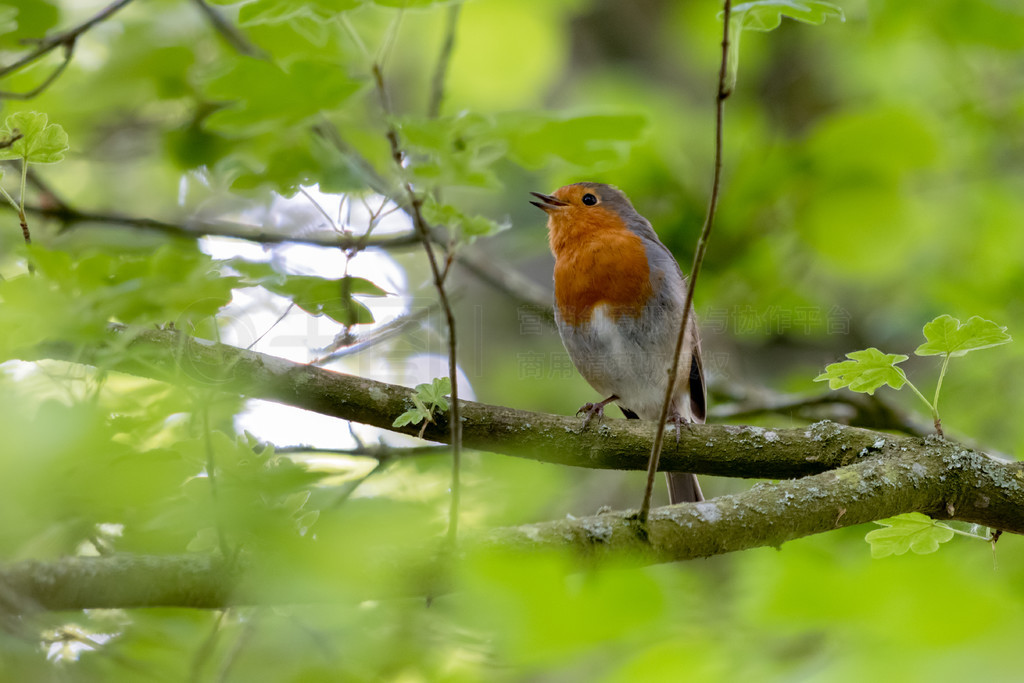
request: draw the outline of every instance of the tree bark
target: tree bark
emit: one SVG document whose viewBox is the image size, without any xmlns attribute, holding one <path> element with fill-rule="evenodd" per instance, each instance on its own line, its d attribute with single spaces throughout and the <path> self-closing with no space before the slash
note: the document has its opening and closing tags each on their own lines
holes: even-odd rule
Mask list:
<svg viewBox="0 0 1024 683">
<path fill-rule="evenodd" d="M 464 540 L 463 551 L 498 547 L 525 551 L 568 550 L 593 563 L 609 560 L 642 564 L 683 560 L 764 546 L 779 546 L 788 540 L 914 511 L 936 518 L 972 522 L 1009 532 L 1024 533 L 1024 464 L 998 459 L 938 437 L 905 437 L 821 421 L 804 429 L 773 430 L 725 425 L 690 425 L 662 456 L 661 469 L 723 476 L 783 479 L 778 484 L 760 483 L 743 493 L 652 510 L 647 527 L 641 529 L 632 510 L 497 529 Z M 412 389 L 330 371 L 224 345 L 194 339 L 173 330 L 132 331 L 120 326 L 111 333 L 122 336 L 115 353 L 56 344 L 21 355 L 27 359 L 64 358 L 152 378 L 181 382 L 286 404 L 407 434 L 418 434 L 419 426 L 390 427 L 394 418 L 412 406 Z M 246 596 L 233 590 L 242 571 L 207 556 L 70 558 L 51 563 L 23 563 L 0 569 L 0 601 L 16 612 L 31 606 L 49 609 L 169 605 L 216 607 L 259 600 L 257 591 Z M 465 446 L 545 462 L 593 468 L 644 470 L 653 435 L 652 422 L 614 420 L 580 432 L 580 420 L 461 400 Z M 442 415 L 426 429 L 425 438 L 444 442 L 450 433 Z"/>
</svg>

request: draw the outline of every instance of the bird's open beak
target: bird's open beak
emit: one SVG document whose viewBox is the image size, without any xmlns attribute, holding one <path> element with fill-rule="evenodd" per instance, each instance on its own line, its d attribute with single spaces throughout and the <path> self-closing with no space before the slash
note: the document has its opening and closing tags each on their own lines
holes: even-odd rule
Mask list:
<svg viewBox="0 0 1024 683">
<path fill-rule="evenodd" d="M 532 201 L 530 203 L 548 213 L 557 208 L 568 206 L 568 203 L 561 200 L 551 195 L 547 195 L 534 192 L 529 193 L 540 200 L 540 202 Z"/>
</svg>

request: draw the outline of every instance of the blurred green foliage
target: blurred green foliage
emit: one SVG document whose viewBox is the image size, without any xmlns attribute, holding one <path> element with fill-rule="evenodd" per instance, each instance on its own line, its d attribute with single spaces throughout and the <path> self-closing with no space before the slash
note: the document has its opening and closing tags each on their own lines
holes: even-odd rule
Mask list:
<svg viewBox="0 0 1024 683">
<path fill-rule="evenodd" d="M 288 453 L 239 431 L 244 402 L 209 389 L 138 379 L 109 369 L 132 354 L 130 333 L 88 364 L 8 361 L 0 369 L 0 557 L 4 562 L 103 552 L 180 553 L 244 550 L 282 591 L 275 608 L 98 610 L 34 615 L 0 634 L 0 677 L 6 680 L 535 680 L 672 681 L 696 676 L 710 680 L 1016 680 L 1013 650 L 1024 623 L 1024 544 L 1006 536 L 998 545 L 998 571 L 985 543 L 956 538 L 933 554 L 874 559 L 858 528 L 732 556 L 648 569 L 581 567 L 573 557 L 475 553 L 455 568 L 454 592 L 423 604 L 422 545 L 445 529 L 449 461 L 424 454 L 367 467 L 366 458 Z M 712 164 L 720 2 L 588 0 L 476 0 L 461 7 L 440 118 L 424 115 L 451 3 L 431 1 L 219 0 L 210 4 L 237 29 L 249 55 L 216 30 L 195 2 L 132 2 L 76 39 L 73 58 L 62 76 L 30 101 L 3 97 L 3 117 L 38 111 L 67 132 L 71 145 L 62 162 L 38 170 L 53 196 L 30 183 L 27 202 L 181 222 L 194 215 L 235 218 L 310 186 L 359 197 L 409 180 L 423 193 L 427 214 L 495 263 L 514 267 L 545 286 L 552 275 L 541 214 L 529 206 L 527 193 L 585 179 L 622 187 L 686 267 L 706 208 Z M 815 373 L 854 348 L 912 349 L 924 324 L 939 314 L 994 319 L 1014 334 L 1024 318 L 1024 127 L 1024 10 L 1001 0 L 841 0 L 845 21 L 807 27 L 785 19 L 774 32 L 745 34 L 739 82 L 727 108 L 725 171 L 719 217 L 697 294 L 709 375 L 727 382 L 811 392 Z M 358 335 L 395 300 L 433 297 L 420 252 L 393 253 L 407 290 L 391 292 L 380 263 L 334 253 L 346 272 L 328 277 L 270 263 L 216 259 L 193 241 L 136 227 L 84 224 L 29 214 L 35 245 L 26 249 L 13 211 L 0 224 L 0 361 L 54 340 L 89 349 L 113 322 L 139 326 L 169 325 L 211 339 L 227 328 L 217 316 L 239 291 L 261 287 Z M 593 397 L 539 313 L 455 266 L 449 281 L 457 295 L 462 369 L 478 400 L 566 414 Z M 637 505 L 643 474 L 572 470 L 483 454 L 468 454 L 464 475 L 464 526 L 471 530 Z M 1011 454 L 1022 448 L 1024 346 L 1015 343 L 962 364 L 943 386 L 945 427 Z M 0 3 L 0 61 L 10 65 L 41 37 L 83 22 L 109 4 L 98 0 L 6 0 Z M 438 347 L 429 306 L 423 330 L 366 352 L 393 366 Z M 62 63 L 61 49 L 0 79 L 2 93 L 25 93 L 42 83 Z M 390 111 L 382 111 L 370 68 L 382 61 Z M 392 124 L 406 155 L 398 170 L 385 136 Z M 289 590 L 322 595 L 322 604 L 291 604 Z M 941 357 L 908 360 L 908 372 L 939 368 Z M 707 482 L 709 494 L 744 487 L 743 482 Z M 17 162 L 3 186 L 17 196 Z"/>
</svg>

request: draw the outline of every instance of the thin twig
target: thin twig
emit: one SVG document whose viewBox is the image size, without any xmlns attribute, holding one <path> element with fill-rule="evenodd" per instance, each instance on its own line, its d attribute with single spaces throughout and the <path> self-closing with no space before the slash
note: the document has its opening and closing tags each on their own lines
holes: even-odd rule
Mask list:
<svg viewBox="0 0 1024 683">
<path fill-rule="evenodd" d="M 128 5 L 133 0 L 117 0 L 86 21 L 73 28 L 48 38 L 43 38 L 37 48 L 8 66 L 0 68 L 0 79 L 36 61 L 56 48 L 61 45 L 73 44 L 78 37 L 99 23 L 109 18 L 118 11 Z"/>
<path fill-rule="evenodd" d="M 368 458 L 391 461 L 415 457 L 429 457 L 442 455 L 450 453 L 450 447 L 444 446 L 429 446 L 395 447 L 383 443 L 372 445 L 362 445 L 349 449 L 339 449 L 321 448 L 309 446 L 296 446 L 274 447 L 274 455 L 313 455 L 354 458 Z"/>
<path fill-rule="evenodd" d="M 7 148 L 11 146 L 16 142 L 24 137 L 22 133 L 19 131 L 13 134 L 8 138 L 0 141 L 0 149 Z"/>
<path fill-rule="evenodd" d="M 449 427 L 453 459 L 451 501 L 449 517 L 448 539 L 453 546 L 457 536 L 460 493 L 461 443 L 461 425 L 458 393 L 456 328 L 454 315 L 444 283 L 441 269 L 433 248 L 432 232 L 422 213 L 423 198 L 418 196 L 410 183 L 405 181 L 403 187 L 407 197 L 412 219 L 426 253 L 441 306 L 444 312 L 448 329 L 449 373 L 451 388 L 451 398 L 449 416 Z M 393 161 L 400 175 L 404 170 L 404 156 L 399 143 L 397 130 L 390 116 L 391 112 L 380 64 L 375 63 L 372 69 L 382 108 L 387 118 L 387 136 Z"/>
<path fill-rule="evenodd" d="M 439 116 L 443 102 L 445 90 L 445 83 L 455 40 L 455 34 L 459 16 L 462 7 L 461 3 L 450 6 L 448 11 L 445 35 L 433 77 L 430 100 L 428 108 L 428 118 L 435 118 Z"/>
<path fill-rule="evenodd" d="M 340 340 L 336 339 L 328 346 L 320 350 L 321 356 L 311 361 L 312 365 L 323 366 L 340 358 L 360 353 L 397 336 L 421 322 L 426 317 L 434 311 L 433 305 L 417 309 L 404 314 L 364 335 L 351 335 L 346 339 Z"/>
<path fill-rule="evenodd" d="M 638 518 L 641 525 L 645 526 L 648 519 L 656 474 L 663 444 L 665 427 L 679 368 L 679 357 L 683 348 L 691 315 L 695 286 L 705 254 L 708 240 L 714 221 L 719 197 L 723 150 L 723 136 L 724 104 L 730 93 L 727 87 L 727 72 L 731 7 L 731 0 L 724 0 L 722 52 L 716 103 L 715 157 L 712 188 L 708 209 L 700 237 L 695 251 L 673 357 L 656 433 L 649 460 L 645 492 Z"/>
<path fill-rule="evenodd" d="M 0 91 L 0 99 L 26 100 L 34 98 L 43 92 L 58 79 L 70 63 L 73 56 L 75 43 L 74 38 L 64 44 L 64 58 L 60 65 L 41 83 L 33 89 L 23 93 L 6 92 Z"/>
<path fill-rule="evenodd" d="M 194 239 L 206 236 L 217 236 L 234 238 L 267 244 L 288 243 L 298 243 L 329 247 L 349 248 L 360 245 L 364 247 L 391 248 L 407 247 L 419 244 L 420 238 L 414 231 L 378 236 L 370 240 L 364 240 L 362 236 L 347 236 L 334 233 L 326 233 L 321 237 L 313 235 L 296 236 L 280 233 L 265 232 L 261 227 L 225 221 L 208 221 L 189 219 L 180 224 L 156 219 L 118 214 L 82 211 L 62 205 L 54 207 L 26 206 L 26 213 L 56 219 L 70 227 L 82 224 L 103 224 L 155 230 L 166 234 Z"/>
<path fill-rule="evenodd" d="M 241 54 L 262 59 L 267 57 L 266 53 L 254 45 L 229 21 L 214 8 L 209 5 L 205 0 L 192 0 L 193 4 L 203 13 L 213 27 L 235 51 Z"/>
</svg>

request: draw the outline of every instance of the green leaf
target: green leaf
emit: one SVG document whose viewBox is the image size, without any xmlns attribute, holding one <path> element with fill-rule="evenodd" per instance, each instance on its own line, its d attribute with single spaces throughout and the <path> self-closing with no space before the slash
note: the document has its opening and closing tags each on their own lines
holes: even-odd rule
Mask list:
<svg viewBox="0 0 1024 683">
<path fill-rule="evenodd" d="M 828 381 L 831 390 L 847 387 L 852 391 L 871 394 L 878 388 L 886 384 L 898 390 L 907 382 L 903 370 L 895 366 L 909 358 L 901 354 L 885 354 L 873 347 L 868 349 L 850 353 L 846 356 L 849 360 L 828 365 L 823 373 L 814 378 L 814 381 Z"/>
<path fill-rule="evenodd" d="M 434 378 L 429 384 L 425 383 L 416 386 L 417 392 L 417 397 L 425 403 L 444 411 L 449 410 L 449 405 L 445 396 L 451 392 L 451 385 L 449 376 L 440 378 Z"/>
<path fill-rule="evenodd" d="M 739 29 L 767 32 L 778 28 L 783 16 L 808 24 L 821 25 L 829 18 L 836 18 L 840 21 L 845 21 L 845 16 L 841 8 L 831 3 L 820 0 L 758 0 L 735 5 L 732 9 L 732 20 Z"/>
<path fill-rule="evenodd" d="M 430 197 L 423 206 L 423 214 L 428 223 L 445 228 L 458 234 L 463 238 L 470 240 L 477 237 L 494 234 L 506 228 L 507 226 L 482 216 L 476 215 L 467 215 L 456 207 L 448 204 L 439 204 Z"/>
<path fill-rule="evenodd" d="M 0 159 L 23 159 L 31 163 L 53 163 L 61 161 L 68 148 L 68 136 L 59 124 L 48 124 L 46 113 L 30 112 L 17 112 L 7 117 L 0 131 L 0 138 L 6 139 L 20 133 L 22 137 L 10 146 L 0 149 Z"/>
<path fill-rule="evenodd" d="M 622 158 L 630 143 L 638 142 L 647 125 L 647 118 L 637 115 L 595 115 L 572 117 L 530 114 L 508 114 L 499 118 L 499 128 L 508 137 L 510 157 L 527 168 L 540 168 L 555 157 L 575 165 L 586 166 L 616 161 Z"/>
<path fill-rule="evenodd" d="M 974 315 L 964 324 L 949 315 L 943 315 L 924 325 L 923 332 L 927 342 L 919 346 L 915 351 L 917 356 L 949 355 L 953 357 L 963 356 L 970 351 L 993 347 L 1011 342 L 1012 338 L 1006 331 L 1007 327 L 1002 327 L 991 321 Z"/>
<path fill-rule="evenodd" d="M 403 413 L 394 420 L 392 426 L 395 427 L 401 427 L 410 424 L 419 424 L 425 417 L 419 409 L 412 409 Z"/>
<path fill-rule="evenodd" d="M 211 114 L 204 123 L 211 130 L 237 134 L 251 134 L 265 132 L 281 132 L 284 127 L 297 125 L 317 116 L 322 112 L 336 109 L 360 88 L 360 84 L 348 77 L 344 70 L 336 63 L 318 61 L 298 61 L 290 64 L 287 70 L 265 60 L 240 56 L 227 68 L 206 80 L 206 94 L 212 99 L 228 102 L 227 106 Z"/>
<path fill-rule="evenodd" d="M 954 531 L 947 526 L 920 513 L 914 512 L 875 522 L 885 528 L 869 531 L 864 538 L 871 546 L 871 554 L 873 558 L 881 558 L 893 555 L 901 555 L 910 550 L 917 554 L 928 554 L 936 551 L 941 543 L 949 542 L 954 535 Z"/>
<path fill-rule="evenodd" d="M 322 22 L 344 11 L 355 8 L 363 4 L 362 0 L 256 0 L 241 7 L 239 11 L 239 22 L 242 26 L 261 24 L 271 24 L 302 19 L 310 19 Z"/>
<path fill-rule="evenodd" d="M 727 58 L 727 76 L 726 91 L 733 91 L 737 78 L 741 38 L 743 31 L 750 30 L 765 32 L 775 30 L 781 23 L 783 16 L 808 24 L 820 25 L 830 17 L 835 17 L 842 21 L 846 20 L 841 8 L 831 3 L 820 0 L 756 0 L 736 5 L 732 8 L 729 30 L 729 52 Z M 719 20 L 723 19 L 724 13 L 719 12 Z"/>
<path fill-rule="evenodd" d="M 455 185 L 474 187 L 501 187 L 494 172 L 494 165 L 507 154 L 507 143 L 497 132 L 494 117 L 462 112 L 457 115 L 433 118 L 407 116 L 395 121 L 399 128 L 403 145 L 409 153 L 409 170 L 417 185 L 431 187 L 448 187 Z"/>
<path fill-rule="evenodd" d="M 351 297 L 356 294 L 367 296 L 386 296 L 387 292 L 369 280 L 352 276 L 336 279 L 322 278 L 313 276 L 290 275 L 277 272 L 269 264 L 233 259 L 228 263 L 244 276 L 248 284 L 261 286 L 270 291 L 290 299 L 298 306 L 314 316 L 325 315 L 344 325 L 372 323 L 374 319 L 372 313 L 364 304 Z"/>
<path fill-rule="evenodd" d="M 4 0 L 0 13 L 0 48 L 22 50 L 29 41 L 37 41 L 57 26 L 60 18 L 60 11 L 52 0 Z"/>
<path fill-rule="evenodd" d="M 373 322 L 373 316 L 364 305 L 350 297 L 344 297 L 344 291 L 341 280 L 326 279 L 313 276 L 287 276 L 285 283 L 278 285 L 264 285 L 270 290 L 289 298 L 298 306 L 314 316 L 325 315 L 342 324 L 349 325 Z"/>
</svg>

